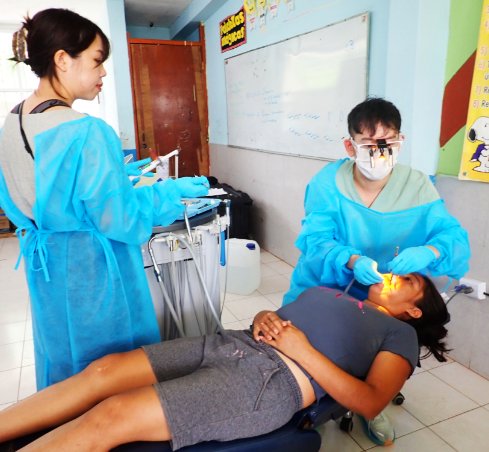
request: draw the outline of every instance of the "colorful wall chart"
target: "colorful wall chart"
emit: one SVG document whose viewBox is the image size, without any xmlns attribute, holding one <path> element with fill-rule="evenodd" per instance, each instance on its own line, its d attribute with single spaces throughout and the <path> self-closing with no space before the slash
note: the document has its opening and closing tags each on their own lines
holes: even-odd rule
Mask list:
<svg viewBox="0 0 489 452">
<path fill-rule="evenodd" d="M 489 0 L 484 0 L 483 8 L 480 27 L 478 45 L 476 53 L 475 64 L 472 82 L 467 120 L 466 132 L 459 175 L 459 179 L 464 180 L 473 180 L 489 182 Z"/>
</svg>

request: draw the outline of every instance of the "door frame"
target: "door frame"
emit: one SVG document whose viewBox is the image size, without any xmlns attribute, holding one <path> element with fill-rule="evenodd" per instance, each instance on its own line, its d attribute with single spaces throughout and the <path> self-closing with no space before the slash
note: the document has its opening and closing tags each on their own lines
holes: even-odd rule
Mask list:
<svg viewBox="0 0 489 452">
<path fill-rule="evenodd" d="M 205 30 L 203 23 L 199 23 L 199 42 L 189 41 L 154 40 L 148 39 L 140 39 L 130 38 L 130 33 L 127 31 L 127 39 L 129 59 L 131 84 L 133 107 L 133 111 L 135 134 L 137 159 L 140 159 L 139 139 L 138 128 L 136 105 L 132 59 L 131 44 L 169 45 L 182 46 L 195 46 L 202 47 L 202 64 L 203 82 L 205 102 L 205 123 L 207 140 L 206 141 L 208 159 L 210 163 L 209 138 L 209 126 L 208 101 L 206 61 Z"/>
</svg>

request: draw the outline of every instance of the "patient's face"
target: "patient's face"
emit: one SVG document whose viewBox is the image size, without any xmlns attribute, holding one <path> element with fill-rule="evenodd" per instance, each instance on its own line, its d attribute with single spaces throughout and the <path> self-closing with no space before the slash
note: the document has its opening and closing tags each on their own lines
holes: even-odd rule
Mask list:
<svg viewBox="0 0 489 452">
<path fill-rule="evenodd" d="M 369 289 L 368 299 L 373 302 L 384 308 L 393 316 L 400 318 L 405 317 L 406 311 L 410 308 L 415 307 L 414 303 L 421 299 L 425 285 L 423 277 L 416 273 L 400 276 L 396 276 L 397 280 L 394 284 L 392 280 L 392 275 L 388 274 L 384 275 L 384 282 L 373 285 Z"/>
</svg>

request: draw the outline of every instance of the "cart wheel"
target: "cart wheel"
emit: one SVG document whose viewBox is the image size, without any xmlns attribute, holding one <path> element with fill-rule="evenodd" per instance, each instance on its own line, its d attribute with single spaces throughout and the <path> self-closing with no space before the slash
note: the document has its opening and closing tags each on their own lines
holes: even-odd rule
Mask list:
<svg viewBox="0 0 489 452">
<path fill-rule="evenodd" d="M 353 427 L 353 418 L 347 418 L 343 417 L 340 422 L 340 429 L 345 432 L 348 433 L 349 433 L 352 431 Z"/>
<path fill-rule="evenodd" d="M 405 399 L 405 397 L 400 393 L 391 401 L 396 405 L 402 405 Z"/>
</svg>

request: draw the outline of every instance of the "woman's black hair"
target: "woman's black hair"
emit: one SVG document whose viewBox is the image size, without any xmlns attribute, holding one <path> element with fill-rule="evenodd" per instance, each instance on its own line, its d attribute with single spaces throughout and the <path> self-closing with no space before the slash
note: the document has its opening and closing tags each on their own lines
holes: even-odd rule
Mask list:
<svg viewBox="0 0 489 452">
<path fill-rule="evenodd" d="M 348 128 L 349 132 L 352 137 L 356 134 L 361 134 L 367 132 L 373 135 L 380 124 L 387 129 L 393 129 L 398 132 L 401 130 L 401 116 L 399 111 L 394 104 L 382 98 L 371 97 L 354 107 L 348 116 Z"/>
<path fill-rule="evenodd" d="M 47 77 L 52 86 L 53 79 L 59 81 L 55 68 L 54 55 L 60 50 L 64 50 L 71 58 L 76 58 L 93 43 L 98 34 L 102 41 L 102 49 L 101 62 L 105 61 L 110 53 L 110 45 L 107 37 L 99 27 L 89 20 L 70 10 L 53 8 L 40 11 L 31 18 L 26 17 L 21 30 L 14 34 L 13 43 L 14 56 L 13 61 L 24 62 L 29 65 L 38 77 Z M 27 60 L 25 56 L 25 46 L 27 51 Z"/>
<path fill-rule="evenodd" d="M 419 345 L 427 349 L 427 353 L 420 358 L 423 359 L 432 355 L 440 362 L 446 362 L 445 354 L 450 351 L 443 340 L 447 335 L 448 332 L 444 325 L 447 323 L 449 317 L 447 308 L 443 299 L 432 281 L 427 277 L 421 275 L 425 282 L 422 298 L 415 303 L 415 306 L 419 308 L 422 312 L 422 316 L 416 319 L 412 318 L 406 322 L 415 328 L 417 333 Z"/>
</svg>

